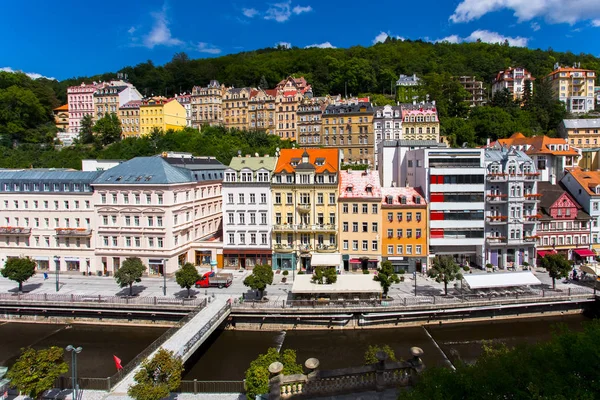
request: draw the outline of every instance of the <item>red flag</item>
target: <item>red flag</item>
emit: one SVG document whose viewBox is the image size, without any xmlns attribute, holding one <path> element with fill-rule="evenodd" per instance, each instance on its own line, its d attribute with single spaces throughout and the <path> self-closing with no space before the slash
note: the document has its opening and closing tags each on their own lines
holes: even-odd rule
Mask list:
<svg viewBox="0 0 600 400">
<path fill-rule="evenodd" d="M 117 356 L 113 355 L 113 357 L 117 371 L 122 370 L 123 368 L 121 364 L 121 358 L 120 360 Z"/>
</svg>

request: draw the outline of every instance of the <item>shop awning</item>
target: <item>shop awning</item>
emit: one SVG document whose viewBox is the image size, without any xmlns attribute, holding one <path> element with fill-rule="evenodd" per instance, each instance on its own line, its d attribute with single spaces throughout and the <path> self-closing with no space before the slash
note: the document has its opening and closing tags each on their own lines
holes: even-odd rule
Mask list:
<svg viewBox="0 0 600 400">
<path fill-rule="evenodd" d="M 373 293 L 379 294 L 383 292 L 381 286 L 378 281 L 374 281 L 372 275 L 358 275 L 349 274 L 345 275 L 339 275 L 336 282 L 332 284 L 317 284 L 311 282 L 312 275 L 296 275 L 291 291 L 294 294 L 312 294 L 316 296 L 320 294 L 344 294 Z"/>
<path fill-rule="evenodd" d="M 574 252 L 581 257 L 588 257 L 595 256 L 595 254 L 592 250 L 586 249 L 575 249 Z"/>
<path fill-rule="evenodd" d="M 361 263 L 361 260 L 357 258 L 353 258 L 348 261 L 351 263 Z"/>
<path fill-rule="evenodd" d="M 313 253 L 311 261 L 311 266 L 332 266 L 339 267 L 341 264 L 341 253 Z"/>
<path fill-rule="evenodd" d="M 472 289 L 496 288 L 522 286 L 539 285 L 542 284 L 533 273 L 528 271 L 523 272 L 507 273 L 483 274 L 473 274 L 465 275 L 464 279 L 471 290 Z"/>
<path fill-rule="evenodd" d="M 537 253 L 538 257 L 543 257 L 547 254 L 556 254 L 556 251 L 554 250 L 547 250 L 549 251 L 543 250 L 538 250 Z"/>
<path fill-rule="evenodd" d="M 376 259 L 370 259 L 367 261 L 372 262 L 376 263 L 380 261 Z"/>
<path fill-rule="evenodd" d="M 580 271 L 588 273 L 593 275 L 600 276 L 600 264 L 587 264 L 579 267 Z"/>
</svg>

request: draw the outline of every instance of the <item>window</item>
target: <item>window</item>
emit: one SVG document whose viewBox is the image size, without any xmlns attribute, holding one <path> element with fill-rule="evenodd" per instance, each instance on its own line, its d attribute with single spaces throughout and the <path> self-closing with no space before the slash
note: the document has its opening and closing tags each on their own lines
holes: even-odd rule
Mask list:
<svg viewBox="0 0 600 400">
<path fill-rule="evenodd" d="M 148 216 L 147 219 L 148 225 L 149 227 L 153 227 L 154 225 L 154 217 L 152 216 Z"/>
<path fill-rule="evenodd" d="M 262 233 L 261 236 L 261 244 L 264 245 L 268 244 L 267 241 L 267 235 L 266 233 Z"/>
<path fill-rule="evenodd" d="M 140 217 L 138 216 L 134 216 L 134 225 L 136 226 L 140 226 Z"/>
<path fill-rule="evenodd" d="M 353 240 L 352 245 L 352 250 L 353 250 L 357 251 L 358 249 L 358 240 Z"/>
<path fill-rule="evenodd" d="M 160 236 L 157 240 L 158 247 L 161 248 L 162 248 L 164 244 L 163 242 L 163 238 L 161 237 Z"/>
<path fill-rule="evenodd" d="M 378 241 L 376 240 L 372 240 L 372 246 L 371 250 L 374 251 L 378 251 Z"/>
<path fill-rule="evenodd" d="M 135 204 L 139 205 L 140 203 L 141 205 L 141 199 L 139 194 L 135 194 L 134 196 L 135 200 Z"/>
<path fill-rule="evenodd" d="M 334 193 L 330 193 L 329 196 L 329 204 L 331 205 L 336 203 L 335 193 L 334 195 Z"/>
<path fill-rule="evenodd" d="M 242 193 L 238 194 L 238 204 L 244 204 L 244 195 L 245 194 Z"/>
<path fill-rule="evenodd" d="M 358 212 L 358 204 L 353 204 L 352 206 L 353 210 L 353 214 L 357 214 Z"/>
<path fill-rule="evenodd" d="M 256 197 L 255 193 L 251 193 L 250 196 L 250 204 L 255 204 L 256 202 Z"/>
<path fill-rule="evenodd" d="M 240 244 L 245 244 L 245 233 L 241 233 L 239 234 L 240 240 Z"/>
<path fill-rule="evenodd" d="M 348 250 L 349 242 L 348 240 L 343 240 L 343 250 Z"/>
<path fill-rule="evenodd" d="M 387 254 L 389 255 L 393 255 L 394 253 L 394 246 L 392 245 L 388 245 L 387 248 Z"/>
<path fill-rule="evenodd" d="M 358 232 L 358 222 L 353 222 L 353 232 Z"/>
<path fill-rule="evenodd" d="M 406 254 L 408 254 L 408 255 L 412 254 L 412 245 L 407 245 L 406 248 Z"/>
<path fill-rule="evenodd" d="M 101 194 L 101 202 L 102 204 L 106 204 L 106 194 Z M 45 183 L 44 185 L 46 185 Z"/>
<path fill-rule="evenodd" d="M 415 248 L 415 252 L 418 256 L 419 255 L 422 253 L 422 246 L 420 245 L 416 245 Z"/>
<path fill-rule="evenodd" d="M 261 204 L 266 204 L 267 200 L 267 198 L 266 193 L 261 193 Z"/>
<path fill-rule="evenodd" d="M 342 212 L 345 214 L 349 213 L 348 212 L 348 204 L 343 204 L 342 207 Z"/>
<path fill-rule="evenodd" d="M 363 204 L 362 207 L 362 212 L 363 214 L 367 214 L 368 212 L 368 204 Z"/>
<path fill-rule="evenodd" d="M 372 214 L 377 214 L 378 212 L 378 204 L 373 204 L 372 207 Z"/>
<path fill-rule="evenodd" d="M 141 238 L 139 237 L 135 237 L 135 247 L 140 247 L 141 245 Z"/>
<path fill-rule="evenodd" d="M 368 251 L 368 240 L 363 240 L 362 243 L 362 251 Z"/>
<path fill-rule="evenodd" d="M 131 217 L 129 216 L 125 216 L 125 225 L 127 226 L 131 226 Z"/>
<path fill-rule="evenodd" d="M 323 193 L 318 193 L 317 196 L 317 204 L 323 204 L 324 202 L 324 198 Z M 346 211 L 347 213 L 347 209 L 346 208 Z M 346 207 L 347 208 L 347 204 Z"/>
<path fill-rule="evenodd" d="M 232 233 L 231 233 L 227 236 L 229 236 L 229 244 L 235 244 L 235 241 L 234 236 L 236 236 Z"/>
<path fill-rule="evenodd" d="M 293 204 L 293 195 L 291 193 L 287 193 L 286 198 L 286 204 Z"/>
<path fill-rule="evenodd" d="M 343 232 L 348 232 L 348 222 L 343 222 Z"/>
<path fill-rule="evenodd" d="M 403 246 L 401 245 L 397 245 L 397 254 L 403 254 Z"/>
<path fill-rule="evenodd" d="M 362 225 L 362 231 L 363 233 L 367 233 L 368 231 L 368 222 L 363 222 Z"/>
</svg>

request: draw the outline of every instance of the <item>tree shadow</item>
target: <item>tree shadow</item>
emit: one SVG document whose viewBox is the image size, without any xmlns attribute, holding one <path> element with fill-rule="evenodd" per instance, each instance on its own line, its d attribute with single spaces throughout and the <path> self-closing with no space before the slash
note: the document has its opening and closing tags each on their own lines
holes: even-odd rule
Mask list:
<svg viewBox="0 0 600 400">
<path fill-rule="evenodd" d="M 139 296 L 147 287 L 142 285 L 134 285 L 132 289 L 133 294 L 134 298 L 135 296 Z M 124 297 L 129 297 L 130 295 L 130 291 L 129 287 L 125 287 L 120 291 L 115 294 L 115 296 Z"/>
<path fill-rule="evenodd" d="M 177 298 L 184 299 L 188 298 L 188 293 L 187 289 L 184 289 L 180 291 L 173 294 L 173 296 Z M 190 293 L 191 298 L 196 298 L 200 293 L 200 291 L 192 288 L 189 293 Z"/>
<path fill-rule="evenodd" d="M 26 293 L 30 292 L 39 288 L 44 284 L 40 283 L 32 283 L 30 284 L 24 284 L 22 290 L 23 288 L 22 293 Z M 17 286 L 13 288 L 8 290 L 8 292 L 12 293 L 16 293 L 15 294 L 19 292 L 18 283 Z"/>
<path fill-rule="evenodd" d="M 424 286 L 418 286 L 417 289 L 417 294 L 421 296 L 437 296 L 442 295 L 444 294 L 444 290 L 443 288 L 439 288 L 428 285 Z M 448 292 L 451 293 L 453 288 L 449 283 L 448 288 Z"/>
</svg>

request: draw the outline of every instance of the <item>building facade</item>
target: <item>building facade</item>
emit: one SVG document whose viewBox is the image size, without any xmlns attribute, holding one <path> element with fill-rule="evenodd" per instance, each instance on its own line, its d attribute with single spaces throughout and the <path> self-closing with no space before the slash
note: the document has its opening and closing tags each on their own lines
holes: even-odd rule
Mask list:
<svg viewBox="0 0 600 400">
<path fill-rule="evenodd" d="M 179 94 L 181 95 L 176 95 L 175 98 L 185 109 L 186 113 L 186 127 L 191 127 L 192 125 L 192 114 L 191 99 L 191 95 L 189 94 Z"/>
<path fill-rule="evenodd" d="M 395 272 L 405 271 L 410 273 L 415 272 L 423 272 L 427 271 L 428 245 L 428 213 L 426 201 L 418 191 L 410 187 L 388 187 L 382 189 L 381 213 L 382 219 L 382 260 L 391 262 Z"/>
<path fill-rule="evenodd" d="M 387 105 L 380 107 L 374 107 L 373 125 L 374 139 L 374 162 L 375 168 L 377 168 L 378 160 L 378 149 L 382 141 L 399 140 L 402 136 L 402 111 L 400 106 L 395 106 Z"/>
<path fill-rule="evenodd" d="M 141 100 L 135 100 L 124 104 L 119 109 L 119 119 L 121 123 L 122 129 L 122 135 L 125 137 L 136 136 L 140 136 L 140 110 Z"/>
<path fill-rule="evenodd" d="M 432 140 L 440 143 L 440 125 L 435 102 L 430 103 L 408 104 L 401 104 L 402 116 L 402 126 L 404 133 L 400 138 L 406 140 Z"/>
<path fill-rule="evenodd" d="M 249 155 L 245 157 L 238 156 L 232 159 L 229 167 L 225 170 L 222 193 L 223 211 L 223 246 L 224 268 L 239 269 L 251 269 L 256 265 L 272 265 L 272 229 L 273 207 L 271 200 L 271 177 L 278 158 L 266 156 L 262 157 Z"/>
<path fill-rule="evenodd" d="M 264 90 L 260 88 L 258 89 L 252 89 L 250 93 L 248 112 L 249 120 L 247 129 L 252 130 L 263 130 L 268 134 L 275 134 L 275 125 L 276 119 L 275 103 L 277 91 L 273 89 L 269 90 L 269 89 Z"/>
<path fill-rule="evenodd" d="M 83 81 L 81 85 L 68 87 L 67 92 L 69 119 L 69 133 L 71 134 L 67 139 L 72 142 L 72 140 L 78 137 L 81 127 L 81 121 L 84 116 L 88 115 L 93 118 L 95 112 L 93 96 L 97 89 L 103 85 L 94 82 L 91 84 L 85 84 Z"/>
<path fill-rule="evenodd" d="M 339 151 L 335 149 L 282 149 L 278 158 L 271 183 L 271 201 L 273 205 L 273 231 L 272 235 L 273 251 L 273 269 L 294 270 L 298 268 L 310 272 L 315 265 L 341 268 L 341 256 L 339 252 L 331 252 L 331 248 L 338 245 L 338 196 Z"/>
<path fill-rule="evenodd" d="M 571 68 L 567 67 L 561 67 L 556 63 L 554 70 L 543 79 L 550 82 L 555 99 L 559 100 L 564 103 L 568 112 L 575 113 L 593 111 L 595 108 L 594 91 L 596 76 L 595 70 L 582 69 L 577 65 Z"/>
<path fill-rule="evenodd" d="M 69 126 L 69 118 L 68 103 L 59 107 L 53 109 L 54 120 L 56 128 L 61 132 L 68 132 Z"/>
<path fill-rule="evenodd" d="M 186 111 L 184 107 L 173 98 L 169 99 L 162 97 L 155 97 L 142 100 L 140 106 L 140 135 L 149 135 L 155 128 L 165 132 L 168 130 L 182 130 L 186 125 Z"/>
<path fill-rule="evenodd" d="M 248 118 L 248 105 L 251 88 L 228 88 L 224 90 L 222 103 L 223 115 L 223 122 L 226 128 L 243 130 L 247 128 L 249 123 Z"/>
<path fill-rule="evenodd" d="M 471 107 L 486 105 L 486 98 L 485 98 L 483 82 L 478 80 L 473 76 L 461 76 L 457 78 L 459 82 L 469 94 L 467 101 Z"/>
<path fill-rule="evenodd" d="M 539 200 L 537 188 L 537 179 L 539 175 L 535 168 L 535 162 L 522 151 L 513 149 L 503 148 L 498 150 L 492 149 L 485 149 L 485 161 L 487 172 L 486 178 L 485 241 L 485 264 L 491 264 L 502 269 L 512 268 L 523 265 L 525 261 L 530 265 L 535 265 L 536 251 L 536 225 L 541 216 L 538 212 L 537 207 Z"/>
<path fill-rule="evenodd" d="M 339 214 L 339 241 L 341 248 L 343 267 L 345 271 L 363 269 L 377 269 L 381 260 L 381 198 L 382 194 L 377 171 L 370 170 L 362 171 L 345 170 L 340 172 L 338 216 Z M 335 251 L 338 247 L 331 245 L 323 249 Z"/>
<path fill-rule="evenodd" d="M 322 117 L 323 121 L 323 139 L 321 144 L 326 148 L 337 148 L 342 152 L 344 164 L 358 164 L 375 165 L 374 154 L 373 111 L 372 103 L 365 102 L 343 105 L 328 105 Z"/>
<path fill-rule="evenodd" d="M 414 74 L 409 76 L 401 74 L 396 82 L 396 101 L 402 103 L 409 103 L 418 100 L 420 95 L 419 91 L 420 79 Z"/>
<path fill-rule="evenodd" d="M 327 104 L 314 98 L 304 98 L 298 107 L 297 114 L 297 131 L 298 143 L 300 147 L 317 147 L 321 145 L 322 113 Z"/>
<path fill-rule="evenodd" d="M 429 226 L 430 232 L 429 255 L 450 255 L 458 262 L 464 265 L 482 265 L 484 257 L 485 203 L 485 178 L 486 172 L 483 149 L 420 149 L 408 151 L 406 155 L 407 180 L 410 187 L 420 188 L 429 206 Z"/>
<path fill-rule="evenodd" d="M 592 249 L 599 253 L 600 251 L 600 171 L 596 170 L 592 171 L 579 168 L 571 168 L 565 175 L 560 182 L 570 194 L 590 217 L 590 238 L 589 242 Z"/>
<path fill-rule="evenodd" d="M 514 100 L 522 100 L 528 81 L 529 85 L 530 95 L 533 94 L 533 81 L 536 79 L 531 76 L 531 73 L 524 68 L 520 67 L 512 68 L 512 67 L 497 73 L 492 86 L 492 97 L 496 93 L 505 89 L 510 92 Z"/>
<path fill-rule="evenodd" d="M 191 99 L 191 125 L 193 128 L 200 129 L 202 125 L 206 124 L 212 126 L 223 124 L 223 118 L 222 105 L 225 87 L 216 80 L 211 80 L 207 87 L 194 86 L 192 90 Z"/>
<path fill-rule="evenodd" d="M 564 119 L 558 127 L 558 134 L 568 143 L 573 147 L 579 149 L 581 157 L 579 159 L 578 165 L 585 169 L 591 169 L 595 170 L 600 168 L 600 118 L 594 118 L 592 119 Z"/>
<path fill-rule="evenodd" d="M 142 99 L 141 95 L 133 85 L 127 82 L 121 81 L 110 81 L 97 89 L 93 94 L 94 102 L 94 120 L 97 120 L 110 113 L 118 115 L 119 108 L 123 105 L 131 101 L 137 100 L 138 101 Z"/>
</svg>

